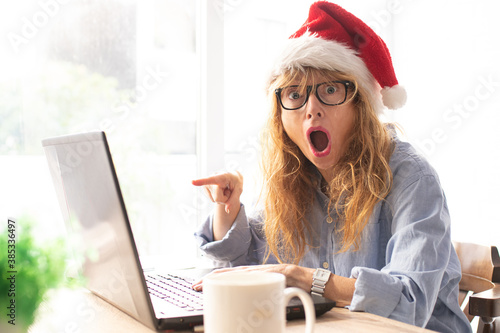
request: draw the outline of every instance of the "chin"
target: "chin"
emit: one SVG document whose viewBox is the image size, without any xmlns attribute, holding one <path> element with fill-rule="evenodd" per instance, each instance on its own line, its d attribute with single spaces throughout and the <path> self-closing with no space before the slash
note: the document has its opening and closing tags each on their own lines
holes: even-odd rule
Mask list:
<svg viewBox="0 0 500 333">
<path fill-rule="evenodd" d="M 328 157 L 320 157 L 322 158 L 313 157 L 309 159 L 320 171 L 322 170 L 326 170 L 330 169 L 335 166 L 338 161 L 338 159 L 336 159 L 331 156 L 326 156 Z"/>
</svg>

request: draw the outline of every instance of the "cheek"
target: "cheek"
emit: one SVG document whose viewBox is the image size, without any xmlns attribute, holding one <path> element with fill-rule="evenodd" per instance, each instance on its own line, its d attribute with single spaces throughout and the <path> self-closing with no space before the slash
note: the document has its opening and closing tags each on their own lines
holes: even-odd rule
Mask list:
<svg viewBox="0 0 500 333">
<path fill-rule="evenodd" d="M 345 145 L 347 140 L 350 138 L 354 129 L 354 112 L 349 112 L 349 113 L 345 115 L 345 116 L 339 123 L 339 127 L 337 131 L 338 139 L 341 141 L 342 145 Z"/>
</svg>

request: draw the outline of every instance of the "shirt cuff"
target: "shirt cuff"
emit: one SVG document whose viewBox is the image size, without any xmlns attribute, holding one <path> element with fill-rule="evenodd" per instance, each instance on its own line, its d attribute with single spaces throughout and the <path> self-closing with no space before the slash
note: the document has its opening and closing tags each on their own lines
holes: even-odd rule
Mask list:
<svg viewBox="0 0 500 333">
<path fill-rule="evenodd" d="M 348 308 L 352 311 L 364 311 L 385 317 L 389 317 L 399 303 L 403 288 L 402 282 L 397 278 L 390 275 L 374 269 L 362 267 L 354 267 L 351 272 L 351 277 L 356 278 L 355 286 L 355 290 L 351 304 Z"/>
<path fill-rule="evenodd" d="M 246 256 L 251 242 L 251 235 L 248 221 L 243 204 L 240 205 L 240 210 L 232 226 L 222 240 L 216 241 L 213 240 L 213 230 L 212 226 L 213 222 L 213 214 L 207 218 L 200 228 L 195 234 L 200 248 L 207 257 L 218 262 L 237 262 L 242 256 Z"/>
</svg>

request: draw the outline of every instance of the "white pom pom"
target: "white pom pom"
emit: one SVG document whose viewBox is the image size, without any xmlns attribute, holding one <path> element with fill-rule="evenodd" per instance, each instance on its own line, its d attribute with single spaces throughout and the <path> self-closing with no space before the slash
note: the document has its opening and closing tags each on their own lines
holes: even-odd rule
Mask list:
<svg viewBox="0 0 500 333">
<path fill-rule="evenodd" d="M 406 102 L 407 97 L 406 90 L 400 85 L 396 85 L 392 87 L 384 87 L 381 92 L 383 103 L 387 108 L 394 110 L 403 107 Z"/>
</svg>

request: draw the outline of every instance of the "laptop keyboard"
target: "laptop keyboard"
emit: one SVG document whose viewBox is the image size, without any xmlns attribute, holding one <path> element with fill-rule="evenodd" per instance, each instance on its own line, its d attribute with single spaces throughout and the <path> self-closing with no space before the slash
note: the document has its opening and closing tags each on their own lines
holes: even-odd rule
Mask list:
<svg viewBox="0 0 500 333">
<path fill-rule="evenodd" d="M 197 292 L 191 288 L 193 282 L 181 277 L 169 274 L 164 275 L 146 275 L 146 282 L 150 294 L 161 299 L 179 307 L 189 311 L 202 310 L 203 304 L 202 292 Z"/>
</svg>

